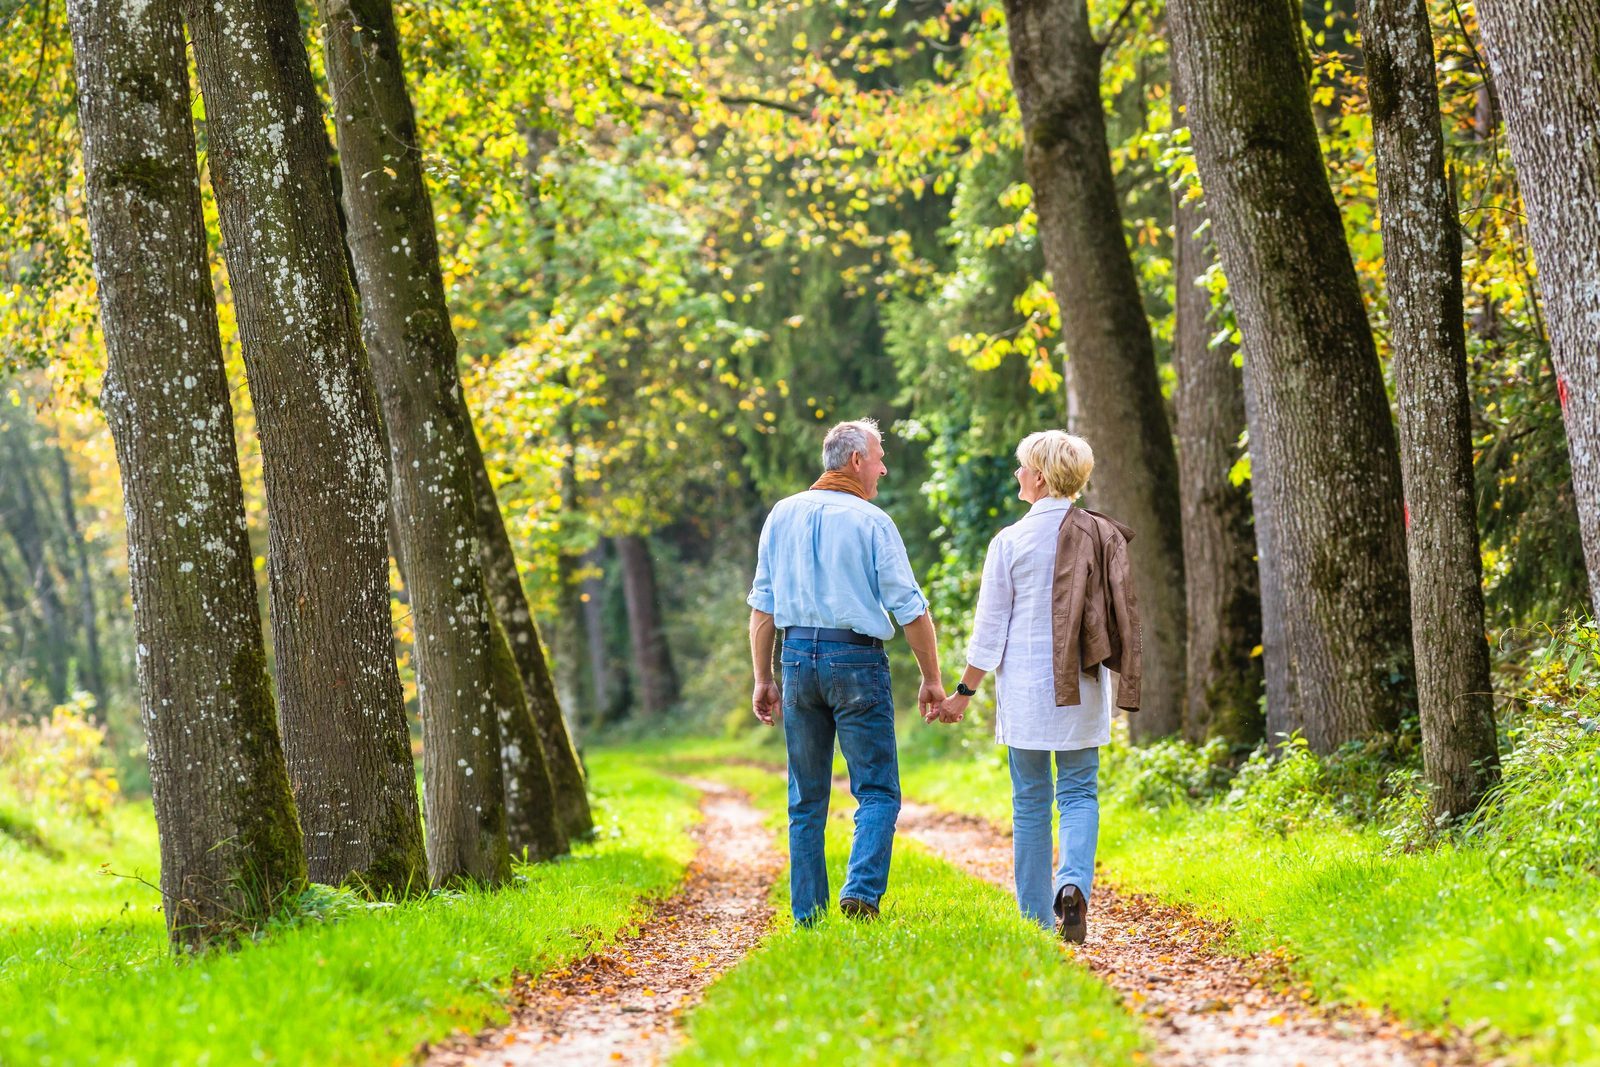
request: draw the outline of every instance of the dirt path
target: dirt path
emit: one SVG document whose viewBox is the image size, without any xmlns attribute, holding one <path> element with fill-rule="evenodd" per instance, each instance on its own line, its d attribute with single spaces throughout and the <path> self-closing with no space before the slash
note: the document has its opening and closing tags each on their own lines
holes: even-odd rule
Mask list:
<svg viewBox="0 0 1600 1067">
<path fill-rule="evenodd" d="M 677 1046 L 679 1014 L 697 1002 L 706 987 L 747 953 L 771 922 L 769 891 L 783 864 L 760 814 L 740 794 L 718 783 L 693 779 L 687 783 L 703 791 L 703 821 L 695 830 L 699 850 L 680 891 L 655 908 L 638 935 L 531 982 L 519 977 L 515 983 L 513 1015 L 509 1026 L 429 1050 L 426 1062 L 431 1067 L 519 1067 L 526 1065 L 652 1064 L 662 1061 Z"/>
<path fill-rule="evenodd" d="M 1464 1039 L 1452 1044 L 1408 1031 L 1380 1017 L 1351 1010 L 1326 1009 L 1312 1004 L 1310 990 L 1294 987 L 1281 960 L 1266 954 L 1242 959 L 1217 950 L 1228 929 L 1144 897 L 1097 884 L 1092 902 L 1088 942 L 1071 950 L 1146 1019 L 1159 1045 L 1158 1063 L 1170 1067 L 1423 1067 L 1474 1063 L 1472 1046 Z M 1013 886 L 1010 833 L 981 820 L 907 802 L 902 807 L 897 832 L 920 842 L 966 872 L 1010 890 Z"/>
</svg>

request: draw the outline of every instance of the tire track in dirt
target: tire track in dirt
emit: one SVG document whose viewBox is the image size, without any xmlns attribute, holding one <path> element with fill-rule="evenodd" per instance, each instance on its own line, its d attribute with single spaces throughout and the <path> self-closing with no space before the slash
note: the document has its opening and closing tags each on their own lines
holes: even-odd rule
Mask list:
<svg viewBox="0 0 1600 1067">
<path fill-rule="evenodd" d="M 703 820 L 693 831 L 699 847 L 679 892 L 655 906 L 637 934 L 563 968 L 534 977 L 518 976 L 513 985 L 512 1020 L 506 1026 L 421 1050 L 429 1067 L 506 1067 L 659 1063 L 671 1054 L 680 1042 L 679 1016 L 697 1002 L 709 984 L 744 957 L 768 929 L 772 915 L 768 894 L 784 863 L 760 814 L 743 795 L 720 783 L 686 778 L 685 783 L 702 791 Z"/>
<path fill-rule="evenodd" d="M 1449 1067 L 1479 1063 L 1474 1045 L 1463 1036 L 1448 1041 L 1410 1030 L 1378 1014 L 1315 1004 L 1310 989 L 1293 981 L 1284 959 L 1265 953 L 1243 958 L 1220 950 L 1229 928 L 1144 896 L 1097 884 L 1089 915 L 1088 942 L 1064 948 L 1119 992 L 1131 1009 L 1143 1016 L 1158 1044 L 1157 1062 L 1165 1067 Z M 902 806 L 897 832 L 917 841 L 967 873 L 1013 891 L 1011 833 L 980 818 L 950 813 L 909 801 Z"/>
</svg>

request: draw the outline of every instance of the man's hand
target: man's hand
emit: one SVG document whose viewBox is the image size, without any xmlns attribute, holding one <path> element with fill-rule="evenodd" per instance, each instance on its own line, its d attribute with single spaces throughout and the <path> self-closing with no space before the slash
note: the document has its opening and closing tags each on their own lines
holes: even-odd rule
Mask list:
<svg viewBox="0 0 1600 1067">
<path fill-rule="evenodd" d="M 963 720 L 965 711 L 970 701 L 969 697 L 959 694 L 953 694 L 946 697 L 939 709 L 938 715 L 939 721 L 950 724 L 957 723 Z"/>
<path fill-rule="evenodd" d="M 946 696 L 944 688 L 939 681 L 924 679 L 919 690 L 918 702 L 919 710 L 925 722 L 931 723 L 938 717 L 941 706 Z"/>
<path fill-rule="evenodd" d="M 775 713 L 779 710 L 781 703 L 780 692 L 773 681 L 756 681 L 752 695 L 752 707 L 755 715 L 764 725 L 773 726 Z"/>
</svg>

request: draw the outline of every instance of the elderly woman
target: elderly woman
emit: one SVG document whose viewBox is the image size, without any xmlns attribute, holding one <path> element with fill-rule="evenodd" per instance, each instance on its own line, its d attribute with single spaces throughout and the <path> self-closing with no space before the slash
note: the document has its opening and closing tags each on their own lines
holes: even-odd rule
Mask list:
<svg viewBox="0 0 1600 1067">
<path fill-rule="evenodd" d="M 1099 747 L 1109 743 L 1113 701 L 1130 710 L 1137 708 L 1140 649 L 1137 611 L 1128 574 L 1126 526 L 1073 505 L 1093 470 L 1093 455 L 1087 441 L 1056 429 L 1030 434 L 1017 448 L 1018 497 L 1032 506 L 1022 518 L 996 535 L 988 548 L 963 679 L 938 712 L 943 721 L 958 721 L 987 672 L 996 672 L 996 742 L 1008 746 L 1013 792 L 1015 885 L 1022 914 L 1048 929 L 1054 924 L 1065 941 L 1085 940 L 1098 828 L 1097 776 Z M 1052 875 L 1051 796 L 1060 808 L 1060 863 Z M 1121 672 L 1120 691 L 1110 675 L 1113 669 Z"/>
</svg>

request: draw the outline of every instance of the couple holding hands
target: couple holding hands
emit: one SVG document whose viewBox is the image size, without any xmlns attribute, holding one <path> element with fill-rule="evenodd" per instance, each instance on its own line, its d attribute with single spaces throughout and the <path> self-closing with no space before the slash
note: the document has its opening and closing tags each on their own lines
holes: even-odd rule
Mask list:
<svg viewBox="0 0 1600 1067">
<path fill-rule="evenodd" d="M 875 919 L 887 887 L 894 834 L 901 801 L 890 674 L 884 646 L 899 621 L 922 672 L 918 706 L 925 721 L 958 722 L 987 673 L 996 673 L 996 742 L 1008 747 L 1012 782 L 1016 892 L 1023 915 L 1070 941 L 1085 940 L 1098 826 L 1098 749 L 1109 742 L 1113 706 L 1137 710 L 1141 653 L 1139 624 L 1127 553 L 1132 530 L 1075 504 L 1095 462 L 1087 441 L 1055 429 L 1028 435 L 1017 448 L 1017 496 L 1031 506 L 1023 517 L 997 534 L 988 547 L 964 673 L 954 693 L 945 695 L 934 628 L 896 525 L 871 501 L 886 470 L 882 437 L 873 420 L 834 425 L 822 443 L 823 475 L 810 489 L 778 502 L 763 525 L 750 603 L 755 715 L 770 726 L 781 708 L 787 751 L 792 910 L 798 924 L 808 925 L 827 913 L 830 897 L 824 851 L 835 738 L 844 757 L 858 808 L 840 911 L 851 918 Z M 782 695 L 771 674 L 776 631 L 782 630 Z M 1052 864 L 1052 797 L 1060 810 L 1060 863 Z"/>
</svg>

